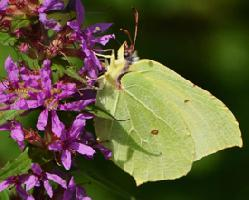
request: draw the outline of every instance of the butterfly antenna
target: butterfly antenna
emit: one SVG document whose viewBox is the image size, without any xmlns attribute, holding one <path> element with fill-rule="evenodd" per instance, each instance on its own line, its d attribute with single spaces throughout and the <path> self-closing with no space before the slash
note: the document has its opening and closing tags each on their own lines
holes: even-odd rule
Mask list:
<svg viewBox="0 0 249 200">
<path fill-rule="evenodd" d="M 134 40 L 133 45 L 135 46 L 137 36 L 138 30 L 139 16 L 139 14 L 136 8 L 131 9 L 133 10 L 134 20 L 135 29 L 134 32 Z"/>
<path fill-rule="evenodd" d="M 122 29 L 121 27 L 120 31 L 124 32 L 128 37 L 131 45 L 133 45 L 133 42 L 129 31 L 125 29 Z"/>
</svg>

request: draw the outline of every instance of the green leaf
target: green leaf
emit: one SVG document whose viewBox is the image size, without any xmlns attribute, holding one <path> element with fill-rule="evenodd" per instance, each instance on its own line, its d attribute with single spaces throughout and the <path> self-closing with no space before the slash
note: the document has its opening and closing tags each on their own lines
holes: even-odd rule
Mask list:
<svg viewBox="0 0 249 200">
<path fill-rule="evenodd" d="M 70 67 L 65 70 L 65 74 L 70 77 L 75 79 L 76 80 L 77 80 L 82 83 L 85 84 L 86 82 L 86 80 L 81 77 L 72 67 Z"/>
<path fill-rule="evenodd" d="M 4 45 L 5 46 L 15 45 L 13 44 L 16 42 L 16 38 L 13 37 L 8 34 L 9 33 L 0 32 L 0 44 Z"/>
<path fill-rule="evenodd" d="M 9 196 L 9 191 L 7 190 L 3 190 L 5 191 L 0 192 L 0 199 L 3 200 L 9 200 L 10 199 Z"/>
<path fill-rule="evenodd" d="M 21 152 L 20 156 L 11 162 L 9 162 L 1 169 L 0 170 L 0 181 L 2 181 L 11 176 L 15 176 L 20 174 L 25 173 L 29 170 L 31 165 L 31 161 L 28 155 L 28 149 L 26 149 L 22 154 Z"/>
<path fill-rule="evenodd" d="M 11 22 L 11 26 L 12 30 L 21 29 L 19 28 L 25 27 L 31 24 L 32 21 L 26 17 L 24 16 L 16 16 L 15 19 L 14 18 Z"/>
<path fill-rule="evenodd" d="M 5 111 L 0 111 L 0 125 L 4 124 L 6 121 L 11 120 L 15 118 L 20 115 L 23 111 L 13 110 L 9 110 Z"/>
<path fill-rule="evenodd" d="M 124 66 L 124 62 L 113 62 L 109 68 L 110 70 L 115 69 L 106 73 L 106 81 L 104 89 L 98 92 L 96 105 L 110 113 L 115 118 L 127 118 L 127 121 L 120 121 L 96 119 L 96 134 L 102 140 L 110 140 L 109 148 L 113 149 L 113 161 L 124 170 L 134 176 L 137 184 L 149 181 L 164 180 L 179 178 L 184 175 L 190 170 L 192 162 L 219 150 L 234 146 L 242 146 L 242 142 L 239 127 L 237 122 L 232 114 L 224 104 L 206 91 L 201 89 L 166 67 L 157 62 L 149 60 L 142 60 L 130 66 L 129 72 L 125 74 L 121 80 L 122 89 L 117 89 L 114 83 L 118 73 Z"/>
<path fill-rule="evenodd" d="M 29 67 L 30 69 L 35 70 L 39 69 L 40 68 L 39 65 L 40 67 L 38 60 L 39 59 L 34 59 L 29 56 L 26 54 L 25 54 L 18 52 L 18 58 L 20 61 L 24 61 Z"/>
<path fill-rule="evenodd" d="M 53 82 L 56 83 L 59 79 L 63 77 L 65 73 L 65 70 L 63 66 L 62 65 L 54 64 L 52 66 L 52 72 Z"/>
<path fill-rule="evenodd" d="M 53 13 L 49 13 L 48 16 L 49 19 L 53 19 L 60 23 L 63 27 L 64 26 L 66 25 L 68 21 L 72 20 L 76 16 L 75 12 L 51 12 Z"/>
<path fill-rule="evenodd" d="M 135 200 L 134 196 L 136 188 L 135 182 L 133 178 L 126 173 L 115 165 L 114 165 L 112 161 L 105 160 L 102 156 L 97 155 L 93 160 L 87 160 L 83 158 L 78 158 L 77 163 L 76 161 L 77 167 L 77 171 L 74 171 L 73 174 L 75 178 L 76 183 L 82 185 L 86 189 L 87 193 L 92 199 L 97 200 L 104 200 L 102 199 L 115 200 L 117 199 L 122 200 Z"/>
</svg>

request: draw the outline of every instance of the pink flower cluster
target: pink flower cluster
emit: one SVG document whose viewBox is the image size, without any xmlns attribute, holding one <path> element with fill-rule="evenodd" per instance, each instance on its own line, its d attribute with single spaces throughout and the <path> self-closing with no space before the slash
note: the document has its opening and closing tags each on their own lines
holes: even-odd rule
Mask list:
<svg viewBox="0 0 249 200">
<path fill-rule="evenodd" d="M 100 23 L 83 28 L 84 16 L 84 8 L 80 0 L 71 0 L 66 6 L 62 0 L 45 0 L 41 3 L 37 0 L 0 0 L 0 32 L 6 32 L 12 37 L 16 38 L 15 44 L 20 53 L 25 55 L 32 59 L 36 59 L 40 65 L 35 70 L 26 64 L 25 60 L 16 62 L 9 56 L 5 62 L 5 69 L 7 72 L 8 77 L 0 82 L 0 111 L 13 110 L 18 110 L 23 111 L 26 115 L 35 110 L 39 111 L 39 114 L 36 126 L 37 130 L 26 129 L 21 123 L 13 119 L 0 126 L 0 130 L 5 131 L 10 131 L 10 135 L 17 143 L 22 151 L 28 146 L 30 146 L 41 149 L 45 151 L 52 152 L 55 161 L 59 163 L 64 167 L 65 171 L 56 171 L 52 172 L 42 167 L 44 165 L 37 163 L 33 163 L 29 172 L 16 176 L 12 176 L 0 183 L 0 192 L 10 186 L 15 186 L 18 193 L 21 198 L 31 200 L 36 198 L 30 192 L 33 188 L 40 188 L 44 190 L 51 199 L 54 194 L 53 189 L 49 181 L 57 183 L 62 195 L 61 198 L 67 200 L 73 199 L 86 200 L 90 199 L 86 194 L 83 188 L 76 185 L 73 176 L 64 175 L 71 169 L 75 155 L 82 155 L 88 159 L 92 159 L 97 151 L 101 152 L 107 160 L 112 156 L 111 152 L 95 139 L 94 135 L 86 130 L 86 121 L 91 119 L 95 116 L 83 110 L 88 106 L 95 103 L 95 92 L 92 87 L 99 76 L 104 70 L 102 63 L 96 55 L 96 48 L 100 48 L 106 45 L 110 39 L 114 39 L 114 35 L 101 35 L 113 24 L 107 23 Z M 83 65 L 77 73 L 81 78 L 86 80 L 84 85 L 71 77 L 64 75 L 57 80 L 54 80 L 52 67 L 54 63 L 63 63 L 67 57 L 76 57 L 82 59 Z M 71 9 L 75 10 L 76 15 L 76 19 L 70 19 L 66 24 L 62 24 L 56 19 L 51 18 L 49 14 L 62 11 L 65 12 Z M 13 21 L 18 16 L 25 16 L 31 23 L 19 28 L 14 28 Z M 76 117 L 69 126 L 64 125 L 59 114 L 64 112 L 69 112 Z"/>
</svg>

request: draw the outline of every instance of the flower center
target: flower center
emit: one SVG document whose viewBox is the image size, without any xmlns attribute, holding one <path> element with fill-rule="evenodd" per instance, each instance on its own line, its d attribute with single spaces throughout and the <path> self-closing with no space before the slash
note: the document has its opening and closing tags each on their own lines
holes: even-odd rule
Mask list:
<svg viewBox="0 0 249 200">
<path fill-rule="evenodd" d="M 15 93 L 16 93 L 18 97 L 23 98 L 25 99 L 29 97 L 28 90 L 24 88 L 17 88 L 19 89 L 15 89 Z"/>
<path fill-rule="evenodd" d="M 44 101 L 46 102 L 44 104 L 46 108 L 50 111 L 52 110 L 56 110 L 58 106 L 59 103 L 57 102 L 59 101 L 53 98 L 50 98 Z"/>
</svg>

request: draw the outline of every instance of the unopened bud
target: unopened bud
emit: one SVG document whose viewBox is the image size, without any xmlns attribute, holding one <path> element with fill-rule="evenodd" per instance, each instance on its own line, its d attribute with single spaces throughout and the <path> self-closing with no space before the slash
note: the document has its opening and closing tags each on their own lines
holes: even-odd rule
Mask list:
<svg viewBox="0 0 249 200">
<path fill-rule="evenodd" d="M 29 45 L 26 43 L 21 43 L 18 48 L 20 52 L 25 53 L 29 50 Z"/>
</svg>

